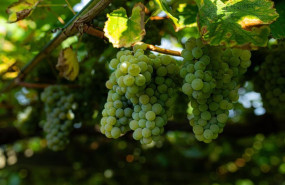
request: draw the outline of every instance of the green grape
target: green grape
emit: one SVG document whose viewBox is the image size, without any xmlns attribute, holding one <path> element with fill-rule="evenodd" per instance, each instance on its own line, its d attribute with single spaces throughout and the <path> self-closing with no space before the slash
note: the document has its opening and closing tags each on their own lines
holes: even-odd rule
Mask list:
<svg viewBox="0 0 285 185">
<path fill-rule="evenodd" d="M 124 84 L 127 86 L 132 86 L 134 84 L 135 80 L 135 78 L 134 77 L 130 75 L 126 75 L 123 80 Z"/>
<path fill-rule="evenodd" d="M 128 69 L 128 73 L 133 76 L 138 76 L 140 74 L 141 70 L 140 66 L 136 64 L 131 64 Z"/>
<path fill-rule="evenodd" d="M 111 131 L 112 138 L 116 138 L 115 139 L 119 137 L 121 134 L 121 130 L 117 127 L 113 127 Z"/>
<path fill-rule="evenodd" d="M 205 111 L 201 113 L 201 118 L 205 120 L 210 120 L 211 118 L 211 113 L 207 111 Z"/>
<path fill-rule="evenodd" d="M 167 68 L 162 66 L 163 67 L 159 67 L 157 70 L 157 75 L 160 76 L 166 76 L 167 72 Z"/>
<path fill-rule="evenodd" d="M 128 73 L 128 69 L 130 65 L 130 63 L 128 62 L 124 62 L 120 64 L 120 70 L 124 75 L 124 73 Z"/>
<path fill-rule="evenodd" d="M 202 71 L 206 69 L 206 64 L 204 62 L 200 61 L 199 61 L 195 63 L 194 68 L 197 72 L 197 70 L 202 70 Z"/>
<path fill-rule="evenodd" d="M 193 93 L 193 89 L 191 85 L 192 84 L 187 83 L 183 83 L 185 84 L 182 86 L 182 89 L 183 93 L 184 93 L 189 96 Z"/>
<path fill-rule="evenodd" d="M 147 120 L 151 121 L 155 120 L 156 114 L 152 111 L 148 111 L 146 114 L 146 116 Z"/>
<path fill-rule="evenodd" d="M 181 56 L 186 60 L 192 60 L 193 58 L 192 52 L 188 50 L 184 50 L 181 52 Z"/>
<path fill-rule="evenodd" d="M 198 125 L 194 125 L 196 126 L 193 126 L 193 132 L 197 135 L 203 134 L 204 130 L 202 126 Z"/>
<path fill-rule="evenodd" d="M 144 104 L 148 104 L 150 99 L 148 95 L 142 95 L 139 97 L 139 101 L 140 103 L 146 105 Z"/>
<path fill-rule="evenodd" d="M 200 58 L 203 54 L 203 52 L 201 48 L 199 47 L 195 47 L 194 49 L 193 47 L 192 54 L 196 59 Z"/>
<path fill-rule="evenodd" d="M 159 127 L 154 127 L 156 128 L 152 129 L 152 135 L 157 136 L 160 134 L 160 130 Z"/>
<path fill-rule="evenodd" d="M 191 51 L 195 46 L 196 48 L 196 39 L 194 38 L 190 38 L 190 39 L 186 41 L 185 46 L 185 47 L 187 51 Z"/>
<path fill-rule="evenodd" d="M 191 84 L 191 87 L 195 90 L 201 90 L 203 87 L 203 81 L 200 79 L 194 79 Z"/>
<path fill-rule="evenodd" d="M 151 130 L 147 128 L 143 128 L 145 129 L 142 129 L 142 135 L 145 139 L 146 138 L 151 136 Z"/>
<path fill-rule="evenodd" d="M 136 140 L 140 140 L 142 137 L 142 129 L 141 128 L 137 128 L 133 133 L 133 138 Z"/>
<path fill-rule="evenodd" d="M 205 138 L 206 139 L 211 140 L 213 137 L 213 133 L 210 129 L 206 129 L 203 134 L 203 135 Z"/>
<path fill-rule="evenodd" d="M 152 111 L 157 115 L 159 115 L 161 113 L 163 108 L 162 108 L 161 104 L 156 103 L 156 105 L 155 103 L 152 107 Z"/>
<path fill-rule="evenodd" d="M 146 81 L 146 78 L 141 74 L 139 74 L 139 75 L 135 77 L 135 83 L 137 86 L 141 86 L 145 85 Z"/>
<path fill-rule="evenodd" d="M 240 56 L 241 60 L 246 61 L 250 60 L 251 56 L 251 52 L 247 50 L 243 50 Z"/>
<path fill-rule="evenodd" d="M 226 122 L 228 118 L 227 114 L 221 114 L 217 115 L 217 120 L 221 123 L 226 123 Z"/>
<path fill-rule="evenodd" d="M 114 69 L 116 69 L 119 63 L 120 62 L 116 59 L 112 59 L 110 62 L 110 67 Z"/>
</svg>

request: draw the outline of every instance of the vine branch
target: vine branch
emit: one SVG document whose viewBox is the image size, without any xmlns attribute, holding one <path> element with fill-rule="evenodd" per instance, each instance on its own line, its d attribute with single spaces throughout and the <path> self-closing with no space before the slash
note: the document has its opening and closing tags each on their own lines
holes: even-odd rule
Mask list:
<svg viewBox="0 0 285 185">
<path fill-rule="evenodd" d="M 84 24 L 83 29 L 84 32 L 90 35 L 98 37 L 105 40 L 108 40 L 105 36 L 103 31 L 101 31 L 92 27 L 93 26 L 89 26 L 86 24 Z"/>
<path fill-rule="evenodd" d="M 162 48 L 149 44 L 147 44 L 147 49 L 153 51 L 165 54 L 177 56 L 181 56 L 181 52 L 167 49 Z"/>
</svg>

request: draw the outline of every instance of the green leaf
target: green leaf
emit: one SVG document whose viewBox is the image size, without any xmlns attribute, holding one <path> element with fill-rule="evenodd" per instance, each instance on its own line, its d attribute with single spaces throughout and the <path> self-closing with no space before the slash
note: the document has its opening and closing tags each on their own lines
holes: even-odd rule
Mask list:
<svg viewBox="0 0 285 185">
<path fill-rule="evenodd" d="M 285 1 L 282 1 L 276 4 L 277 13 L 278 12 L 279 14 L 279 19 L 278 17 L 277 21 L 270 25 L 271 31 L 274 38 L 279 39 L 284 39 L 285 37 Z"/>
<path fill-rule="evenodd" d="M 169 17 L 173 22 L 175 26 L 175 30 L 178 31 L 182 29 L 187 27 L 191 27 L 195 26 L 196 20 L 197 10 L 198 12 L 197 7 L 194 3 L 193 0 L 186 0 L 188 1 L 183 0 L 179 0 L 176 2 L 170 7 L 165 0 L 155 0 L 158 5 L 159 5 L 160 9 L 164 11 Z"/>
<path fill-rule="evenodd" d="M 59 71 L 60 72 L 60 76 L 62 76 L 68 80 L 72 81 L 75 80 L 78 75 L 79 71 L 79 65 L 76 53 L 75 53 L 71 47 L 69 47 L 62 50 L 61 50 L 56 67 Z"/>
<path fill-rule="evenodd" d="M 121 47 L 129 47 L 136 42 L 138 42 L 142 40 L 144 35 L 145 35 L 144 22 L 144 6 L 141 4 L 139 4 L 133 8 L 131 17 L 129 18 L 128 19 L 126 11 L 124 8 L 120 8 L 116 10 L 115 10 L 109 14 L 107 14 L 108 20 L 105 24 L 104 29 L 105 35 L 113 45 L 113 46 L 118 48 Z"/>
<path fill-rule="evenodd" d="M 6 11 L 9 14 L 8 23 L 13 23 L 23 19 L 30 15 L 33 9 L 34 8 L 35 8 L 39 1 L 37 0 L 19 0 L 19 1 L 10 5 Z"/>
<path fill-rule="evenodd" d="M 279 17 L 276 11 L 273 7 L 273 2 L 269 0 L 234 0 L 228 1 L 224 3 L 220 0 L 195 0 L 199 8 L 198 21 L 200 33 L 204 41 L 212 45 L 225 45 L 228 47 L 240 47 L 255 48 L 258 46 L 266 46 L 270 32 L 270 29 L 268 25 L 275 21 Z"/>
</svg>

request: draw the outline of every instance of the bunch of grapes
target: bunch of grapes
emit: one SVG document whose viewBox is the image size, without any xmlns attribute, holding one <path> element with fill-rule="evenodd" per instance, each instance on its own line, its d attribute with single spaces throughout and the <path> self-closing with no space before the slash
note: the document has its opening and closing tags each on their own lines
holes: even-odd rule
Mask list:
<svg viewBox="0 0 285 185">
<path fill-rule="evenodd" d="M 133 136 L 135 140 L 140 140 L 142 144 L 147 144 L 151 142 L 159 140 L 160 136 L 164 131 L 164 127 L 168 119 L 172 117 L 174 104 L 177 92 L 177 81 L 176 76 L 178 71 L 178 67 L 173 59 L 165 55 L 157 57 L 154 55 L 149 55 L 153 66 L 152 79 L 151 83 L 146 86 L 144 90 L 136 95 L 138 100 L 135 104 L 133 116 L 133 119 L 130 123 L 130 128 L 134 131 Z"/>
<path fill-rule="evenodd" d="M 127 100 L 125 96 L 120 95 L 113 90 L 110 90 L 108 93 L 107 101 L 102 112 L 101 126 L 100 131 L 104 134 L 109 138 L 117 138 L 122 134 L 126 133 L 129 129 L 129 125 L 128 124 L 130 121 L 132 116 L 133 110 L 131 107 L 131 103 Z"/>
<path fill-rule="evenodd" d="M 284 45 L 279 48 L 273 49 L 270 53 L 265 59 L 265 60 L 261 65 L 257 75 L 254 80 L 255 89 L 260 92 L 262 97 L 264 106 L 268 112 L 273 113 L 280 116 L 285 110 L 285 65 L 284 61 L 285 56 L 284 51 Z"/>
<path fill-rule="evenodd" d="M 106 83 L 109 92 L 105 108 L 102 113 L 103 117 L 101 120 L 101 132 L 105 134 L 108 137 L 117 138 L 122 134 L 129 130 L 133 130 L 133 138 L 140 141 L 143 144 L 148 144 L 159 139 L 159 135 L 164 131 L 163 127 L 166 123 L 173 113 L 173 106 L 177 89 L 177 85 L 176 81 L 178 69 L 175 61 L 170 56 L 156 56 L 152 54 L 146 56 L 144 49 L 146 49 L 145 45 L 136 45 L 133 51 L 126 50 L 117 52 L 117 58 L 110 60 L 110 67 L 116 70 L 111 74 L 110 78 Z"/>
<path fill-rule="evenodd" d="M 46 119 L 43 124 L 43 129 L 46 134 L 47 144 L 49 148 L 55 151 L 63 150 L 68 143 L 69 142 L 68 137 L 73 127 L 73 123 L 74 115 L 73 110 L 75 109 L 74 98 L 73 94 L 67 94 L 67 88 L 57 85 L 47 87 L 41 94 L 41 100 L 46 104 L 44 109 L 46 114 Z"/>
<path fill-rule="evenodd" d="M 250 59 L 251 55 L 250 51 L 238 49 L 224 49 L 220 47 L 212 47 L 204 45 L 200 39 L 191 38 L 185 43 L 185 48 L 182 52 L 182 56 L 184 59 L 184 64 L 180 71 L 180 76 L 185 79 L 181 90 L 189 97 L 193 109 L 192 114 L 190 117 L 190 125 L 193 126 L 193 131 L 197 139 L 198 140 L 208 143 L 217 138 L 218 134 L 222 132 L 228 118 L 229 112 L 233 107 L 233 103 L 238 100 L 238 84 L 240 75 L 244 74 L 251 63 Z"/>
</svg>

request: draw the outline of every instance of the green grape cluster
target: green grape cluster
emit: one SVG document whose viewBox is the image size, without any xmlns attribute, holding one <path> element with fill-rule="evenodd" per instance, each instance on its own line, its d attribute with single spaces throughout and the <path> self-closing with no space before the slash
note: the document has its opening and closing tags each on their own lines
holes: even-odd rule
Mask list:
<svg viewBox="0 0 285 185">
<path fill-rule="evenodd" d="M 273 113 L 278 116 L 282 116 L 285 111 L 285 66 L 284 59 L 285 61 L 284 45 L 283 47 L 272 49 L 265 59 L 265 60 L 261 65 L 257 74 L 254 80 L 254 84 L 256 91 L 260 92 L 263 100 L 263 105 L 268 112 Z"/>
<path fill-rule="evenodd" d="M 156 56 L 152 54 L 148 55 L 145 54 L 145 45 L 135 45 L 133 51 L 127 50 L 118 52 L 116 58 L 110 61 L 110 68 L 114 69 L 114 71 L 111 75 L 109 80 L 106 82 L 106 86 L 109 90 L 108 98 L 103 111 L 102 110 L 101 131 L 108 137 L 113 138 L 117 138 L 122 134 L 129 130 L 133 130 L 133 138 L 140 141 L 143 144 L 148 144 L 159 139 L 159 137 L 164 131 L 163 125 L 164 126 L 173 113 L 173 107 L 178 86 L 176 82 L 179 69 L 175 61 L 171 57 L 164 55 L 160 56 Z"/>
<path fill-rule="evenodd" d="M 251 55 L 250 51 L 238 49 L 224 49 L 220 47 L 212 47 L 204 45 L 200 39 L 190 38 L 185 44 L 185 48 L 181 54 L 184 59 L 184 64 L 180 70 L 180 75 L 184 80 L 182 90 L 189 98 L 193 109 L 192 114 L 190 117 L 190 124 L 193 128 L 193 131 L 197 140 L 208 143 L 217 138 L 218 134 L 222 132 L 228 118 L 229 112 L 233 107 L 233 103 L 237 101 L 239 97 L 238 95 L 239 79 L 240 75 L 244 74 L 251 63 L 250 59 Z"/>
<path fill-rule="evenodd" d="M 107 101 L 104 106 L 104 110 L 102 112 L 101 126 L 100 131 L 104 134 L 109 138 L 117 138 L 122 134 L 126 133 L 129 129 L 129 128 L 128 124 L 131 119 L 133 111 L 131 107 L 131 103 L 125 98 L 127 97 L 117 94 L 114 90 L 110 90 L 108 93 Z"/>
<path fill-rule="evenodd" d="M 68 94 L 66 88 L 62 86 L 56 85 L 45 88 L 41 95 L 41 100 L 46 104 L 44 109 L 46 114 L 46 119 L 43 123 L 43 129 L 46 134 L 47 144 L 49 148 L 55 151 L 63 150 L 69 141 L 68 137 L 73 127 L 73 122 L 74 116 L 73 109 L 75 109 L 74 104 L 74 94 Z"/>
</svg>

